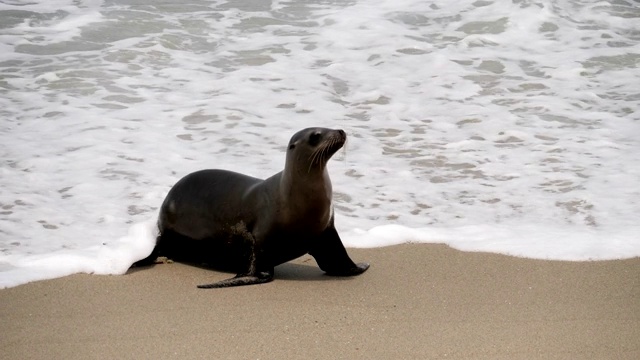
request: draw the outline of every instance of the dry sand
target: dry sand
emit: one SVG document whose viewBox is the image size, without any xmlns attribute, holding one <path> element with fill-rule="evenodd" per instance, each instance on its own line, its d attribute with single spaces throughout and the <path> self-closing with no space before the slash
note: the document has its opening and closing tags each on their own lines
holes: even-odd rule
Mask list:
<svg viewBox="0 0 640 360">
<path fill-rule="evenodd" d="M 640 259 L 597 262 L 563 262 L 522 259 L 492 254 L 459 252 L 441 245 L 403 245 L 366 250 L 348 249 L 353 259 L 370 261 L 371 269 L 360 277 L 344 279 L 324 276 L 309 256 L 276 268 L 276 281 L 268 284 L 228 289 L 199 290 L 194 286 L 231 276 L 181 264 L 165 264 L 134 271 L 122 276 L 77 275 L 0 290 L 0 359 L 640 359 Z"/>
</svg>

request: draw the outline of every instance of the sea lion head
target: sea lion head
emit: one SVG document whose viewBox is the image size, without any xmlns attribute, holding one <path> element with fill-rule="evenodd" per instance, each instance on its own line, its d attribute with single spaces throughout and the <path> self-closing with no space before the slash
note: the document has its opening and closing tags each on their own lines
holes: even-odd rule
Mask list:
<svg viewBox="0 0 640 360">
<path fill-rule="evenodd" d="M 287 167 L 291 166 L 311 172 L 315 169 L 324 170 L 327 162 L 346 142 L 346 133 L 342 130 L 315 127 L 313 128 L 307 128 L 300 131 L 293 135 L 287 147 Z"/>
</svg>

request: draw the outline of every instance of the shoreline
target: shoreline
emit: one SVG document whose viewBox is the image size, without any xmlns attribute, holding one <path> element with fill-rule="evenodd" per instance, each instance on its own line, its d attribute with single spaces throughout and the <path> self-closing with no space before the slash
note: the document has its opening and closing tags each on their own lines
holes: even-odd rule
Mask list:
<svg viewBox="0 0 640 360">
<path fill-rule="evenodd" d="M 160 358 L 279 359 L 285 358 L 344 359 L 364 358 L 559 359 L 578 358 L 601 359 L 640 359 L 640 259 L 582 262 L 535 260 L 488 253 L 463 252 L 435 244 L 405 244 L 381 248 L 348 250 L 353 260 L 371 262 L 371 269 L 357 278 L 337 278 L 324 275 L 309 255 L 277 267 L 274 281 L 267 284 L 225 289 L 198 290 L 195 285 L 229 277 L 234 275 L 175 263 L 131 270 L 126 275 L 116 276 L 77 274 L 57 279 L 35 282 L 0 290 L 0 316 L 3 326 L 0 348 L 8 359 L 35 359 L 54 358 L 77 359 L 114 357 L 144 359 Z"/>
</svg>

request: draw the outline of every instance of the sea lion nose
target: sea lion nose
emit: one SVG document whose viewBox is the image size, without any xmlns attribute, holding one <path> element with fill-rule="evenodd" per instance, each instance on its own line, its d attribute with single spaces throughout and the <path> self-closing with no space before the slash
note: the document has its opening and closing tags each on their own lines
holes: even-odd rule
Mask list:
<svg viewBox="0 0 640 360">
<path fill-rule="evenodd" d="M 341 129 L 339 129 L 337 130 L 339 134 L 343 137 L 346 137 L 346 133 Z"/>
</svg>

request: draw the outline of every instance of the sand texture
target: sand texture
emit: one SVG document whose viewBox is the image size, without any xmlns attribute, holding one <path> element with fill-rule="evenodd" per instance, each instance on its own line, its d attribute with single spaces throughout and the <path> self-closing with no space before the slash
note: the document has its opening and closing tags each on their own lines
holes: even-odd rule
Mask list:
<svg viewBox="0 0 640 360">
<path fill-rule="evenodd" d="M 523 259 L 493 254 L 460 252 L 441 245 L 401 245 L 374 249 L 348 249 L 354 260 L 371 262 L 371 269 L 361 276 L 353 278 L 335 278 L 323 275 L 311 257 L 307 256 L 276 268 L 276 280 L 268 284 L 226 289 L 200 290 L 195 285 L 222 279 L 231 275 L 177 263 L 160 265 L 131 271 L 123 276 L 77 275 L 0 290 L 0 358 L 5 359 L 640 359 L 640 259 L 594 262 L 564 262 Z"/>
</svg>

